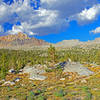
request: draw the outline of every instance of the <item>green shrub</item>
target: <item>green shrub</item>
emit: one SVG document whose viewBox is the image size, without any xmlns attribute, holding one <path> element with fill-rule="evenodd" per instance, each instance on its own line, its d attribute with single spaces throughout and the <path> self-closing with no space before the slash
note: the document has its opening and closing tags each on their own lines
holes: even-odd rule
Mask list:
<svg viewBox="0 0 100 100">
<path fill-rule="evenodd" d="M 85 100 L 91 100 L 92 98 L 92 94 L 89 92 L 87 92 Z"/>
<path fill-rule="evenodd" d="M 82 86 L 84 87 L 81 87 L 84 92 L 86 92 L 90 89 L 86 86 Z"/>
<path fill-rule="evenodd" d="M 61 69 L 61 65 L 57 65 L 56 69 L 57 67 L 57 69 Z"/>
<path fill-rule="evenodd" d="M 6 96 L 5 100 L 9 100 L 10 98 L 10 96 Z"/>
<path fill-rule="evenodd" d="M 46 100 L 44 96 L 41 96 L 37 99 L 40 100 Z"/>
<path fill-rule="evenodd" d="M 59 91 L 54 93 L 55 96 L 59 97 L 63 97 L 65 94 L 63 90 L 59 90 Z"/>
<path fill-rule="evenodd" d="M 83 86 L 85 87 L 82 87 L 83 91 L 86 93 L 86 97 L 85 100 L 91 100 L 92 98 L 92 94 L 90 92 L 88 87 L 87 86 Z"/>
<path fill-rule="evenodd" d="M 6 75 L 6 71 L 2 70 L 1 70 L 0 74 L 0 78 L 3 79 L 5 79 Z"/>
<path fill-rule="evenodd" d="M 43 92 L 39 89 L 38 89 L 36 93 L 40 94 L 41 93 Z"/>
<path fill-rule="evenodd" d="M 11 88 L 9 87 L 6 88 L 8 89 L 6 90 L 11 91 Z"/>
<path fill-rule="evenodd" d="M 34 100 L 35 93 L 32 91 L 30 91 L 29 93 L 29 97 L 28 95 L 27 100 Z"/>
<path fill-rule="evenodd" d="M 54 48 L 51 44 L 50 47 L 48 49 L 48 61 L 52 62 L 50 63 L 55 63 L 57 60 L 56 50 L 55 47 Z"/>
<path fill-rule="evenodd" d="M 47 68 L 49 69 L 45 69 L 46 72 L 52 72 L 54 70 Z"/>
</svg>

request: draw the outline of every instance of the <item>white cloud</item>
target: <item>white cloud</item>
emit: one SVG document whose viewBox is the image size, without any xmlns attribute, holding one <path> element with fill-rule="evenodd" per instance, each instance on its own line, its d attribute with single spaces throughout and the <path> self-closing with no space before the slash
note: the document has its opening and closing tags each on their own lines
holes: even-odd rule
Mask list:
<svg viewBox="0 0 100 100">
<path fill-rule="evenodd" d="M 50 26 L 56 24 L 56 19 L 58 16 L 58 15 L 57 11 L 55 11 L 43 9 L 40 8 L 38 11 L 38 15 L 41 19 L 41 21 L 36 24 L 34 24 L 36 25 L 32 27 L 34 28 L 43 27 L 47 26 L 45 27 Z"/>
<path fill-rule="evenodd" d="M 13 1 L 15 2 L 10 5 L 8 5 L 0 1 L 0 24 L 1 26 L 4 22 L 8 22 L 14 24 L 13 28 L 8 33 L 16 34 L 19 31 L 24 32 L 28 34 L 34 35 L 35 34 L 42 35 L 52 33 L 57 33 L 61 31 L 63 29 L 61 28 L 66 29 L 68 25 L 68 21 L 65 18 L 70 19 L 71 15 L 72 16 L 76 17 L 76 14 L 82 13 L 80 14 L 81 18 L 80 21 L 84 21 L 82 20 L 83 18 L 85 22 L 87 19 L 91 20 L 95 18 L 95 15 L 99 14 L 92 8 L 92 12 L 87 10 L 83 11 L 82 10 L 89 6 L 90 7 L 97 3 L 97 0 L 92 0 L 94 1 L 88 0 L 41 0 L 41 5 L 39 9 L 38 10 L 34 10 L 33 7 L 30 6 L 30 0 L 24 0 L 24 2 L 21 1 L 23 0 L 15 0 Z M 21 22 L 21 25 L 17 26 L 16 27 L 16 22 L 19 21 Z M 79 18 L 78 16 L 76 20 L 79 20 Z M 97 8 L 95 7 L 95 9 L 99 9 Z M 88 16 L 90 15 L 91 13 L 91 16 Z M 86 14 L 87 16 L 85 16 Z M 87 14 L 88 12 L 88 15 Z"/>
<path fill-rule="evenodd" d="M 99 16 L 97 15 L 100 15 L 100 4 L 96 4 L 98 5 L 95 5 L 92 7 L 88 9 L 84 8 L 86 9 L 82 10 L 83 11 L 79 13 L 70 17 L 71 20 L 75 19 L 79 21 L 78 22 L 82 23 L 86 22 L 86 23 L 90 21 L 97 20 L 95 19 Z"/>
<path fill-rule="evenodd" d="M 5 22 L 9 22 L 14 24 L 15 23 L 18 21 L 20 21 L 22 24 L 22 26 L 24 22 L 24 24 L 28 24 L 24 26 L 28 28 L 25 29 L 25 27 L 23 31 L 21 28 L 21 32 L 22 30 L 24 33 L 24 31 L 29 34 L 29 33 L 33 34 L 34 33 L 38 33 L 38 29 L 36 28 L 44 27 L 48 27 L 56 25 L 56 20 L 58 16 L 58 12 L 55 10 L 56 11 L 52 10 L 49 10 L 41 8 L 37 9 L 39 10 L 34 10 L 33 7 L 30 6 L 30 1 L 28 0 L 24 0 L 24 2 L 23 2 L 20 0 L 21 1 L 17 2 L 16 1 L 11 5 L 10 6 L 3 3 L 1 5 L 3 10 L 1 10 L 2 12 L 1 11 L 2 17 L 0 14 L 0 18 L 3 20 L 0 20 L 0 22 L 1 24 Z M 11 32 L 11 30 L 7 33 L 12 33 L 14 34 L 15 32 L 15 35 L 18 30 L 19 32 L 20 27 L 19 27 L 15 25 L 14 25 Z M 13 18 L 13 15 L 11 14 L 13 14 L 16 13 L 17 15 L 18 16 Z M 39 35 L 40 34 L 42 33 L 43 35 L 42 28 L 40 33 L 39 31 Z M 7 10 L 9 11 L 8 15 L 7 14 Z M 4 20 L 4 16 L 5 18 L 7 20 Z M 9 17 L 9 15 L 10 15 L 12 16 Z M 33 31 L 35 30 L 36 32 Z M 17 27 L 17 31 L 16 29 Z M 30 29 L 30 33 L 29 31 Z"/>
<path fill-rule="evenodd" d="M 42 3 L 41 6 L 46 9 L 57 10 L 59 13 L 61 17 L 68 17 L 80 12 L 85 8 L 88 7 L 90 7 L 97 3 L 97 0 L 92 0 L 94 1 L 88 0 L 41 0 Z"/>
<path fill-rule="evenodd" d="M 41 0 L 41 3 L 48 3 L 46 4 L 51 5 L 53 3 L 57 2 L 57 0 Z"/>
<path fill-rule="evenodd" d="M 31 35 L 36 35 L 36 33 L 33 33 L 32 30 L 32 25 L 25 23 L 20 24 L 22 25 L 14 25 L 12 28 L 12 30 L 10 30 L 6 33 L 11 34 L 17 34 L 19 32 L 25 33 Z"/>
<path fill-rule="evenodd" d="M 97 27 L 97 28 L 91 31 L 90 32 L 90 33 L 94 33 L 95 34 L 100 33 L 100 27 Z"/>
<path fill-rule="evenodd" d="M 21 26 L 17 26 L 15 25 L 11 28 L 13 29 L 7 32 L 10 34 L 17 34 L 19 32 L 23 32 L 23 27 Z"/>
</svg>

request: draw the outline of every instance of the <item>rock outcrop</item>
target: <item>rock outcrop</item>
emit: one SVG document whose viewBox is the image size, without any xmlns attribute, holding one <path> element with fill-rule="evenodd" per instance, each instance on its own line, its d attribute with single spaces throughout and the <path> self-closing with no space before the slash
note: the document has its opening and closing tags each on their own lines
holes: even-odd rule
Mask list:
<svg viewBox="0 0 100 100">
<path fill-rule="evenodd" d="M 13 35 L 1 36 L 0 39 L 0 45 L 1 49 L 3 47 L 17 47 L 15 46 L 19 47 L 18 46 L 28 47 L 39 46 L 48 45 L 50 44 L 42 40 L 37 39 L 33 37 L 33 38 L 28 37 L 28 35 L 26 34 L 24 34 L 20 32 L 20 33 Z"/>
<path fill-rule="evenodd" d="M 23 69 L 23 73 L 28 73 L 29 75 L 29 79 L 34 80 L 44 80 L 48 77 L 41 75 L 41 74 L 45 73 L 45 70 L 38 67 L 40 66 L 37 65 L 32 67 L 31 66 L 27 66 Z M 37 66 L 37 67 L 36 68 L 36 66 Z"/>
<path fill-rule="evenodd" d="M 63 70 L 64 73 L 69 72 L 77 72 L 79 75 L 84 76 L 88 76 L 94 74 L 94 72 L 90 71 L 88 68 L 83 66 L 83 65 L 78 62 L 67 62 L 67 63 L 64 68 L 64 72 Z"/>
<path fill-rule="evenodd" d="M 5 41 L 9 42 L 19 39 L 21 40 L 30 39 L 27 35 L 20 32 L 19 33 L 14 35 L 10 34 L 12 35 L 2 36 L 0 37 L 0 41 Z"/>
</svg>

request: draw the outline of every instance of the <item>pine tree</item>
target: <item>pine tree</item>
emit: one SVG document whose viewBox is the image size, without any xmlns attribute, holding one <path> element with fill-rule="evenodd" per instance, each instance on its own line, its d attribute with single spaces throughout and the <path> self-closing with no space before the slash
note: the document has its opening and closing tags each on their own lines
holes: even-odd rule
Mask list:
<svg viewBox="0 0 100 100">
<path fill-rule="evenodd" d="M 57 60 L 56 50 L 55 47 L 54 48 L 51 44 L 50 47 L 48 49 L 48 59 L 51 63 L 55 64 L 55 63 Z"/>
<path fill-rule="evenodd" d="M 95 57 L 95 61 L 99 66 L 100 64 L 100 51 L 98 51 Z"/>
<path fill-rule="evenodd" d="M 5 61 L 5 54 L 3 52 L 2 57 L 2 65 L 0 73 L 0 76 L 3 80 L 6 76 L 6 72 Z"/>
</svg>

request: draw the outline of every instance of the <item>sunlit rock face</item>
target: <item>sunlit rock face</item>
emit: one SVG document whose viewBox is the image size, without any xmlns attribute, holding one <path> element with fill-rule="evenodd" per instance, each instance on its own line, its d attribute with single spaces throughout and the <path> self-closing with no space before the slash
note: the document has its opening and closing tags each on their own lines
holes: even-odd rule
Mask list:
<svg viewBox="0 0 100 100">
<path fill-rule="evenodd" d="M 13 34 L 15 35 L 11 34 L 6 36 L 1 36 L 0 39 L 0 47 L 7 47 L 20 46 L 24 46 L 22 47 L 28 46 L 32 47 L 33 46 L 37 46 L 48 45 L 50 44 L 42 40 L 37 39 L 33 37 L 33 38 L 28 37 L 28 35 L 26 34 L 24 34 L 20 32 L 17 34 Z"/>
<path fill-rule="evenodd" d="M 8 42 L 18 39 L 22 40 L 26 39 L 30 39 L 27 35 L 20 32 L 18 34 L 12 35 L 13 34 L 9 35 L 0 37 L 0 40 L 3 41 L 8 41 Z"/>
</svg>

